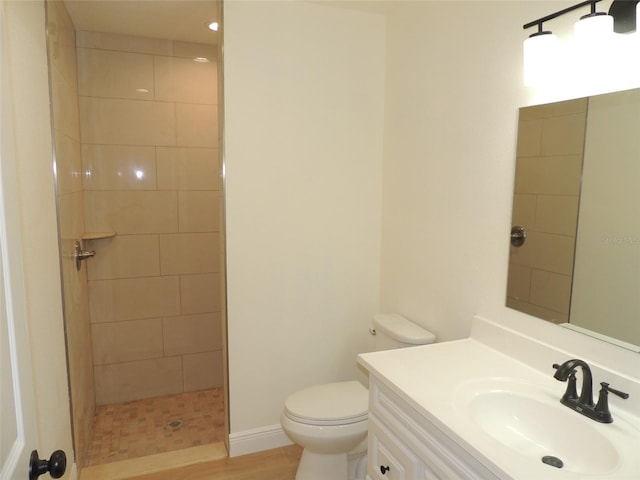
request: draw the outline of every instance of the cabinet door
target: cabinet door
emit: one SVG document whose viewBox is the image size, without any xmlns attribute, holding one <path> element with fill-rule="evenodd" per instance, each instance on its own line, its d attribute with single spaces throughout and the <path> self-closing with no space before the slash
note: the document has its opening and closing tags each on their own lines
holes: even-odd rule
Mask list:
<svg viewBox="0 0 640 480">
<path fill-rule="evenodd" d="M 415 455 L 409 450 L 392 434 L 380 423 L 374 415 L 370 415 L 369 440 L 369 449 L 368 472 L 373 480 L 422 480 L 419 476 L 421 470 L 419 461 Z"/>
</svg>

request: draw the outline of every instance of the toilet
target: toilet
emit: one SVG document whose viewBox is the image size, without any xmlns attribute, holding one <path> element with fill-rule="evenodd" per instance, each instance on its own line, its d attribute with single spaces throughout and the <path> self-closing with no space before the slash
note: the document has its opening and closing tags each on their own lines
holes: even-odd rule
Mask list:
<svg viewBox="0 0 640 480">
<path fill-rule="evenodd" d="M 365 478 L 368 419 L 368 389 L 357 381 L 346 381 L 312 386 L 293 393 L 286 399 L 281 418 L 281 424 L 284 431 L 293 442 L 304 448 L 296 475 L 296 480 L 359 480 Z M 374 347 L 375 351 L 429 344 L 435 342 L 435 335 L 397 314 L 375 314 L 373 321 Z"/>
</svg>

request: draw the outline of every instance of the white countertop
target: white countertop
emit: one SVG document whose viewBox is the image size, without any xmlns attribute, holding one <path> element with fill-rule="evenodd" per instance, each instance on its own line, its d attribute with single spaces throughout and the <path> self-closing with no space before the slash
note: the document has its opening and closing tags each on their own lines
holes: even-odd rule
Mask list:
<svg viewBox="0 0 640 480">
<path fill-rule="evenodd" d="M 522 388 L 522 392 L 531 391 L 541 400 L 555 407 L 565 391 L 566 383 L 555 380 L 552 364 L 566 361 L 562 356 L 548 358 L 548 372 L 543 372 L 473 338 L 410 348 L 361 354 L 358 362 L 395 392 L 412 407 L 500 478 L 523 480 L 580 479 L 584 478 L 597 479 L 640 479 L 640 429 L 636 418 L 623 414 L 612 404 L 613 424 L 600 424 L 561 405 L 568 415 L 575 415 L 578 422 L 585 422 L 585 428 L 593 428 L 617 442 L 627 444 L 617 446 L 623 458 L 614 469 L 604 474 L 575 473 L 567 469 L 557 469 L 525 457 L 488 435 L 472 421 L 464 410 L 464 401 L 478 384 L 481 388 L 502 383 Z M 635 436 L 635 441 L 629 441 L 629 431 Z M 594 378 L 594 385 L 604 380 Z M 597 392 L 594 386 L 594 398 L 597 400 Z"/>
</svg>

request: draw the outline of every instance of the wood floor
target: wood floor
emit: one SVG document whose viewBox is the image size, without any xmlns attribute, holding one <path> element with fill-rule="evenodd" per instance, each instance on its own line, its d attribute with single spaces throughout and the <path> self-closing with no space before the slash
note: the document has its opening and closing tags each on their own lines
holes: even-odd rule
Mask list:
<svg viewBox="0 0 640 480">
<path fill-rule="evenodd" d="M 127 480 L 268 480 L 294 480 L 297 467 L 302 449 L 295 445 L 233 458 L 226 458 L 151 474 L 127 478 Z"/>
</svg>

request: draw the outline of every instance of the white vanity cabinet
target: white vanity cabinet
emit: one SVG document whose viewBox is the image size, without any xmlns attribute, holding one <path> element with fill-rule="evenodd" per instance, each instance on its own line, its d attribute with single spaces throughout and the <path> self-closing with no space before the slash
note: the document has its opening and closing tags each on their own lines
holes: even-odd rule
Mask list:
<svg viewBox="0 0 640 480">
<path fill-rule="evenodd" d="M 370 395 L 369 434 L 368 439 L 368 480 L 497 480 L 498 478 L 454 441 L 447 436 L 435 425 L 396 394 L 372 374 L 369 387 Z"/>
</svg>

